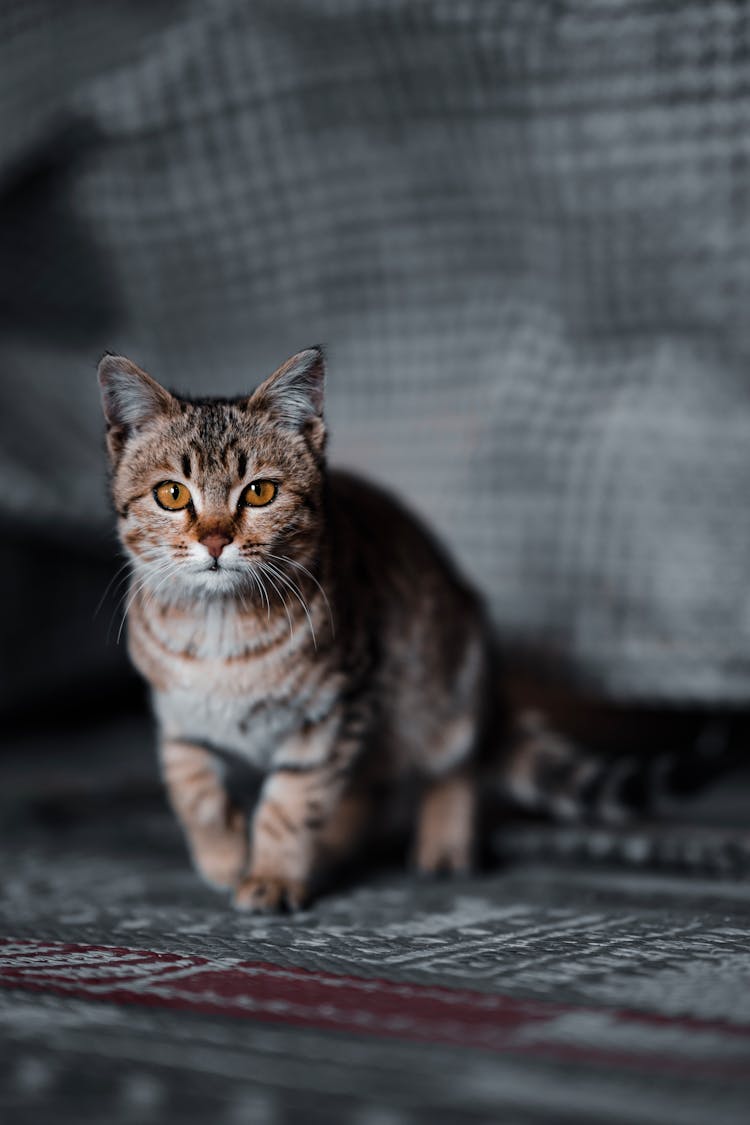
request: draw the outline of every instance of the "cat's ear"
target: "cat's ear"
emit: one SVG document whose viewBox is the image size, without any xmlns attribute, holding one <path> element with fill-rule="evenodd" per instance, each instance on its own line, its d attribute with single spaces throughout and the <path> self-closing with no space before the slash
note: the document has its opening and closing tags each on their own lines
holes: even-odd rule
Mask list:
<svg viewBox="0 0 750 1125">
<path fill-rule="evenodd" d="M 250 397 L 247 404 L 249 408 L 269 411 L 284 427 L 308 434 L 317 446 L 322 447 L 325 439 L 325 429 L 323 421 L 325 366 L 322 348 L 314 347 L 295 354 L 262 383 Z"/>
<path fill-rule="evenodd" d="M 103 412 L 107 423 L 109 449 L 114 457 L 118 454 L 128 435 L 159 416 L 169 414 L 177 409 L 177 400 L 165 389 L 131 361 L 124 357 L 107 354 L 101 359 L 98 369 L 98 378 L 101 390 Z"/>
</svg>

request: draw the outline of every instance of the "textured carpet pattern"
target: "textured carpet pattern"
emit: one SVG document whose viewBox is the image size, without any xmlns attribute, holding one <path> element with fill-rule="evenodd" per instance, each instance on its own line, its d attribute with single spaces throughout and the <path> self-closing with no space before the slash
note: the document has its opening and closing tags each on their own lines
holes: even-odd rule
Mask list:
<svg viewBox="0 0 750 1125">
<path fill-rule="evenodd" d="M 513 1054 L 664 1072 L 684 1072 L 715 1079 L 744 1077 L 750 1060 L 750 1026 L 723 1020 L 706 1021 L 620 1010 L 608 1011 L 514 999 L 508 996 L 323 973 L 227 958 L 215 959 L 126 948 L 33 940 L 0 942 L 0 987 L 226 1016 L 387 1039 L 421 1041 Z"/>
<path fill-rule="evenodd" d="M 346 1121 L 408 1125 L 418 1122 L 648 1122 L 706 1124 L 741 1125 L 750 1093 L 750 887 L 741 881 L 651 875 L 571 865 L 552 869 L 522 863 L 470 881 L 422 883 L 389 871 L 327 896 L 297 917 L 259 918 L 235 913 L 190 872 L 174 824 L 166 812 L 133 807 L 126 821 L 119 810 L 14 832 L 14 862 L 0 892 L 0 1104 L 4 1122 L 74 1121 L 93 1109 L 118 1125 L 138 1121 L 228 1122 Z"/>
</svg>

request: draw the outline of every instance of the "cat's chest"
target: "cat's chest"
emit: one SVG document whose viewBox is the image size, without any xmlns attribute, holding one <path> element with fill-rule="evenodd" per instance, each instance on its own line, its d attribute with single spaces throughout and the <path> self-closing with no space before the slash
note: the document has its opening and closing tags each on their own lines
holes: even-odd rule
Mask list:
<svg viewBox="0 0 750 1125">
<path fill-rule="evenodd" d="M 240 756 L 260 770 L 270 767 L 275 752 L 297 732 L 316 717 L 330 692 L 325 669 L 310 660 L 303 632 L 256 637 L 233 622 L 202 620 L 198 627 L 180 627 L 180 621 L 152 622 L 141 617 L 134 620 L 129 631 L 129 646 L 133 660 L 151 684 L 155 711 L 164 737 L 209 745 Z"/>
<path fill-rule="evenodd" d="M 214 692 L 203 693 L 199 688 L 177 688 L 167 691 L 155 691 L 154 706 L 163 735 L 168 738 L 209 745 L 225 752 L 235 754 L 262 771 L 270 768 L 275 754 L 306 722 L 305 710 L 292 700 L 270 696 L 227 697 Z"/>
</svg>

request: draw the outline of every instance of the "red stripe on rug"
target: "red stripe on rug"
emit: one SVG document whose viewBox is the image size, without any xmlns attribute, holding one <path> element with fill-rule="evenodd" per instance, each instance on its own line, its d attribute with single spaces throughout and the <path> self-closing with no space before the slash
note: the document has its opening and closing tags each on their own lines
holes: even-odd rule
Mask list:
<svg viewBox="0 0 750 1125">
<path fill-rule="evenodd" d="M 569 1061 L 750 1079 L 750 1026 L 628 1011 L 553 1004 L 501 995 L 346 976 L 262 963 L 117 947 L 25 939 L 0 939 L 0 987 L 48 992 L 87 999 L 176 1009 L 340 1032 L 440 1043 L 469 1048 L 545 1056 Z"/>
</svg>

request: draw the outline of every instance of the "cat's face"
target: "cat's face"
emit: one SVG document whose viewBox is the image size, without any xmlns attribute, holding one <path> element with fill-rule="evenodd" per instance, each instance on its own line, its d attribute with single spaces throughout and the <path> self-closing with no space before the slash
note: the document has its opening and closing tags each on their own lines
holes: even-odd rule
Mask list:
<svg viewBox="0 0 750 1125">
<path fill-rule="evenodd" d="M 120 537 L 143 587 L 167 603 L 209 596 L 251 596 L 260 592 L 259 578 L 268 590 L 290 566 L 311 567 L 320 537 L 325 435 L 322 415 L 324 366 L 320 349 L 310 349 L 291 358 L 247 399 L 184 401 L 167 391 L 127 359 L 108 355 L 100 362 L 99 373 L 113 474 L 112 487 Z"/>
</svg>

